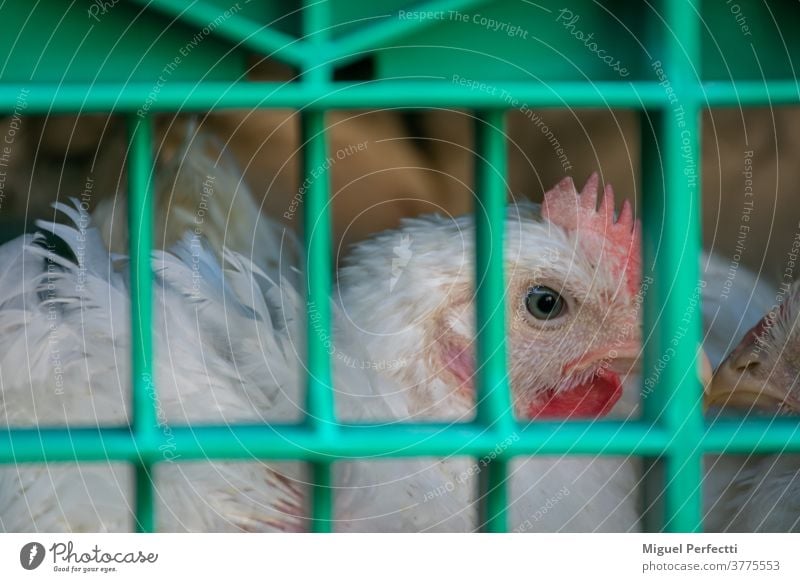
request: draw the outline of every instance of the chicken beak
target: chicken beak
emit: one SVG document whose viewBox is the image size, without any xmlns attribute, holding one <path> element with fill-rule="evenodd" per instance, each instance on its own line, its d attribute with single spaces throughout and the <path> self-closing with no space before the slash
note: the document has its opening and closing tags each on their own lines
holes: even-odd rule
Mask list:
<svg viewBox="0 0 800 582">
<path fill-rule="evenodd" d="M 752 372 L 762 364 L 763 353 L 752 349 L 752 344 L 744 344 L 735 349 L 718 368 L 705 395 L 704 403 L 707 410 L 710 406 L 730 407 L 744 409 L 755 409 L 765 411 L 776 411 L 782 408 L 790 409 L 800 413 L 800 406 L 791 400 L 787 388 L 778 386 L 773 382 L 759 378 Z"/>
<path fill-rule="evenodd" d="M 608 351 L 603 358 L 609 360 L 609 369 L 623 376 L 634 373 L 639 373 L 641 366 L 642 346 L 638 341 L 626 343 Z"/>
<path fill-rule="evenodd" d="M 708 394 L 710 390 L 713 379 L 713 368 L 708 357 L 702 349 L 700 350 L 699 373 L 700 380 L 703 387 L 704 394 Z"/>
<path fill-rule="evenodd" d="M 717 406 L 739 408 L 753 408 L 765 410 L 776 410 L 785 402 L 786 392 L 767 382 L 757 381 L 744 370 L 738 369 L 727 359 L 716 372 L 705 398 L 705 407 Z"/>
<path fill-rule="evenodd" d="M 642 347 L 638 342 L 627 344 L 610 352 L 608 357 L 611 358 L 611 362 L 610 369 L 622 375 L 641 372 Z M 713 370 L 709 360 L 705 353 L 701 350 L 698 362 L 699 370 L 699 376 L 705 392 L 707 391 L 711 383 Z"/>
</svg>

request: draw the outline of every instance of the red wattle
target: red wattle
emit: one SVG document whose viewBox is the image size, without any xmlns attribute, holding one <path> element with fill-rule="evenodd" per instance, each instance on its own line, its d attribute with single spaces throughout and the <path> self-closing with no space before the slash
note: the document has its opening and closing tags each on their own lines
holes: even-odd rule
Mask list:
<svg viewBox="0 0 800 582">
<path fill-rule="evenodd" d="M 607 371 L 603 374 L 594 376 L 586 383 L 557 394 L 553 391 L 549 391 L 528 408 L 526 416 L 531 419 L 574 419 L 602 417 L 608 413 L 622 395 L 622 385 L 618 375 Z"/>
</svg>

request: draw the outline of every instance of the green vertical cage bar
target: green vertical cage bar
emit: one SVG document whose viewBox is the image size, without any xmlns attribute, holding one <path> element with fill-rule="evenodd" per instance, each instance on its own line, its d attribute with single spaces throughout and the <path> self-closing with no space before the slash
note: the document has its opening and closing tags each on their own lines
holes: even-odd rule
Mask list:
<svg viewBox="0 0 800 582">
<path fill-rule="evenodd" d="M 308 365 L 310 377 L 308 387 L 308 411 L 309 419 L 320 438 L 334 438 L 335 420 L 330 356 L 324 344 L 324 338 L 332 338 L 330 321 L 331 259 L 331 222 L 329 202 L 330 183 L 327 160 L 327 141 L 324 110 L 318 111 L 304 111 L 301 116 L 304 169 L 303 178 L 309 180 L 304 203 L 304 231 L 307 252 L 308 342 Z M 330 20 L 328 0 L 305 0 L 302 13 L 304 41 L 306 56 L 302 71 L 302 85 L 325 86 L 330 80 L 330 66 L 324 62 L 328 28 Z M 317 460 L 311 464 L 312 489 L 311 500 L 312 532 L 328 532 L 332 530 L 333 505 L 332 470 L 331 461 Z M 312 325 L 311 316 L 312 305 L 317 311 L 318 321 Z"/>
<path fill-rule="evenodd" d="M 304 48 L 306 53 L 303 71 L 303 80 L 304 84 L 323 86 L 329 84 L 331 77 L 330 56 L 326 53 L 333 52 L 328 43 L 330 20 L 330 0 L 304 0 L 303 17 Z"/>
<path fill-rule="evenodd" d="M 491 110 L 478 113 L 475 125 L 475 140 L 477 151 L 475 163 L 475 182 L 477 193 L 475 206 L 476 254 L 477 363 L 476 371 L 477 391 L 477 421 L 493 433 L 499 435 L 498 442 L 511 435 L 514 424 L 507 371 L 505 330 L 504 233 L 506 210 L 506 183 L 507 165 L 505 115 L 504 110 Z M 496 458 L 483 469 L 480 481 L 481 489 L 481 526 L 486 532 L 507 532 L 507 487 L 508 461 L 504 458 Z"/>
<path fill-rule="evenodd" d="M 129 162 L 128 166 L 129 196 L 128 218 L 129 222 L 130 268 L 131 286 L 132 403 L 133 419 L 132 425 L 139 452 L 140 461 L 136 466 L 136 526 L 138 531 L 148 532 L 155 530 L 154 501 L 154 485 L 151 478 L 151 444 L 158 432 L 158 422 L 155 404 L 156 394 L 153 374 L 152 293 L 152 274 L 150 260 L 153 231 L 152 172 L 153 165 L 152 146 L 152 125 L 149 117 L 130 116 L 129 121 Z"/>
<path fill-rule="evenodd" d="M 699 531 L 702 527 L 702 450 L 700 445 L 703 431 L 698 355 L 702 327 L 699 300 L 700 215 L 700 169 L 698 87 L 695 66 L 699 66 L 699 19 L 694 2 L 689 0 L 668 0 L 665 5 L 665 70 L 678 98 L 678 104 L 663 111 L 658 128 L 664 163 L 664 193 L 660 198 L 663 203 L 662 244 L 655 266 L 662 309 L 660 320 L 656 326 L 657 344 L 664 354 L 669 349 L 672 356 L 662 372 L 660 382 L 667 399 L 659 420 L 672 434 L 665 460 L 664 505 L 663 530 L 677 532 Z M 652 229 L 655 216 L 646 224 Z"/>
<path fill-rule="evenodd" d="M 326 160 L 327 154 L 324 112 L 302 112 L 301 119 L 303 144 L 304 178 L 309 180 L 303 207 L 307 262 L 307 328 L 308 356 L 307 412 L 309 424 L 320 438 L 335 438 L 335 422 L 331 361 L 324 339 L 332 337 L 331 328 L 330 294 L 331 284 L 331 235 L 330 214 L 328 201 L 329 181 Z M 312 463 L 312 529 L 319 532 L 330 531 L 332 512 L 331 463 L 323 460 Z"/>
<path fill-rule="evenodd" d="M 656 265 L 653 261 L 660 250 L 660 239 L 659 232 L 663 218 L 664 196 L 664 153 L 660 145 L 664 117 L 668 116 L 665 110 L 647 110 L 640 113 L 641 133 L 642 208 L 641 215 L 643 227 L 642 252 L 643 277 L 655 276 Z M 661 462 L 669 442 L 657 454 L 643 459 L 643 531 L 659 531 L 664 527 L 663 511 Z M 655 330 L 661 317 L 660 300 L 660 287 L 655 281 L 644 297 L 642 319 L 644 352 L 643 357 L 643 382 L 647 379 L 661 358 L 661 347 Z M 662 394 L 664 390 L 654 390 L 643 402 L 643 415 L 648 423 L 659 423 L 659 418 L 667 400 Z M 666 435 L 671 439 L 671 433 Z"/>
<path fill-rule="evenodd" d="M 331 337 L 331 317 L 330 294 L 332 277 L 331 272 L 331 220 L 328 200 L 329 182 L 326 160 L 327 153 L 324 112 L 302 112 L 301 117 L 303 148 L 303 173 L 309 184 L 304 193 L 304 233 L 306 248 L 306 270 L 308 319 L 307 323 L 308 345 L 307 364 L 309 375 L 307 398 L 307 412 L 311 426 L 323 432 L 330 432 L 336 425 L 334 412 L 331 359 L 326 346 L 326 339 Z"/>
</svg>

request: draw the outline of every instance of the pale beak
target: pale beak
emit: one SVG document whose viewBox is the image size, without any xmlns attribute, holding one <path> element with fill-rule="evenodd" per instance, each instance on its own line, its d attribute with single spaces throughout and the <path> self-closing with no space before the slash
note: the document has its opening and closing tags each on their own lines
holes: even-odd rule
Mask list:
<svg viewBox="0 0 800 582">
<path fill-rule="evenodd" d="M 701 383 L 703 387 L 704 394 L 708 393 L 712 384 L 713 374 L 713 369 L 709 359 L 703 350 L 700 350 L 699 367 L 699 374 Z"/>
<path fill-rule="evenodd" d="M 780 409 L 787 409 L 800 413 L 800 403 L 791 400 L 787 387 L 782 387 L 758 377 L 754 372 L 760 367 L 767 364 L 764 350 L 754 350 L 752 342 L 743 342 L 723 362 L 715 373 L 711 384 L 706 394 L 705 407 L 716 406 L 746 409 L 758 409 L 766 411 L 776 411 Z"/>
<path fill-rule="evenodd" d="M 639 341 L 618 345 L 612 348 L 599 348 L 586 353 L 579 359 L 568 364 L 564 370 L 566 374 L 576 374 L 596 366 L 598 362 L 603 362 L 601 367 L 622 375 L 639 372 L 640 360 L 642 352 Z"/>
<path fill-rule="evenodd" d="M 581 361 L 586 363 L 593 362 L 600 360 L 605 360 L 610 362 L 609 369 L 623 375 L 640 372 L 641 368 L 641 364 L 643 353 L 642 346 L 637 342 L 631 342 L 607 351 L 595 351 L 585 357 Z M 712 380 L 713 370 L 709 360 L 705 353 L 701 349 L 698 361 L 700 379 L 705 390 L 707 390 Z"/>
<path fill-rule="evenodd" d="M 641 367 L 642 347 L 638 341 L 624 344 L 612 350 L 610 350 L 607 357 L 610 358 L 610 368 L 618 373 L 625 375 L 639 372 Z"/>
</svg>

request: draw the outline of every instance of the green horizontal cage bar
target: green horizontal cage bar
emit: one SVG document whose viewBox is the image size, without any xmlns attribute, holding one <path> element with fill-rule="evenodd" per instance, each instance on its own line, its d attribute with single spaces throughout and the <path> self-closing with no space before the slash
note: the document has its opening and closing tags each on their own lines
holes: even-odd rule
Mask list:
<svg viewBox="0 0 800 582">
<path fill-rule="evenodd" d="M 655 108 L 668 106 L 669 98 L 657 83 L 649 81 L 626 83 L 604 81 L 587 83 L 561 81 L 499 82 L 492 84 L 498 90 L 493 93 L 481 93 L 443 81 L 388 81 L 378 80 L 357 85 L 335 82 L 321 84 L 258 82 L 235 85 L 214 81 L 199 83 L 177 82 L 161 87 L 158 100 L 149 106 L 148 112 L 183 111 L 203 111 L 213 108 L 297 108 L 323 110 L 342 108 L 431 107 L 509 108 L 503 93 L 537 107 L 590 107 Z M 131 82 L 124 85 L 100 83 L 89 86 L 70 84 L 33 86 L 17 84 L 0 85 L 0 112 L 11 112 L 21 91 L 28 91 L 26 112 L 35 113 L 88 113 L 102 111 L 137 112 L 154 88 L 151 83 Z M 692 97 L 704 106 L 742 106 L 794 104 L 800 100 L 800 86 L 792 81 L 775 81 L 766 85 L 762 82 L 744 81 L 733 84 L 714 81 L 687 88 L 686 99 Z"/>
<path fill-rule="evenodd" d="M 157 530 L 153 466 L 164 459 L 159 449 L 168 443 L 156 416 L 155 399 L 151 254 L 153 230 L 153 113 L 234 108 L 291 108 L 301 111 L 302 173 L 311 177 L 302 202 L 307 308 L 315 310 L 314 330 L 308 322 L 306 417 L 298 424 L 170 426 L 169 446 L 180 459 L 294 459 L 308 462 L 312 479 L 310 530 L 323 533 L 333 529 L 334 502 L 332 472 L 337 460 L 357 457 L 492 456 L 480 478 L 481 530 L 489 532 L 508 531 L 508 468 L 513 457 L 533 455 L 636 455 L 664 464 L 662 511 L 657 527 L 666 531 L 688 532 L 701 530 L 702 455 L 714 453 L 800 453 L 800 424 L 790 419 L 704 422 L 700 402 L 701 388 L 695 374 L 701 335 L 700 309 L 691 309 L 689 301 L 697 287 L 700 244 L 700 112 L 706 107 L 742 107 L 800 103 L 800 85 L 788 79 L 722 81 L 702 78 L 700 1 L 665 0 L 648 7 L 661 36 L 663 69 L 679 102 L 655 80 L 565 80 L 546 78 L 488 81 L 494 91 L 477 91 L 440 78 L 389 79 L 351 83 L 334 80 L 334 70 L 437 23 L 388 18 L 340 34 L 329 0 L 298 2 L 299 35 L 264 23 L 243 12 L 218 21 L 213 34 L 236 45 L 293 66 L 299 76 L 293 83 L 176 79 L 160 87 L 156 100 L 150 99 L 154 84 L 135 79 L 123 82 L 29 82 L 0 80 L 0 112 L 12 112 L 22 91 L 26 96 L 26 114 L 114 112 L 128 116 L 128 155 L 132 358 L 132 423 L 125 427 L 0 430 L 0 464 L 79 461 L 120 461 L 132 464 L 136 473 L 135 525 L 140 532 Z M 331 360 L 322 338 L 330 337 L 332 273 L 330 187 L 326 112 L 344 108 L 419 108 L 466 107 L 475 113 L 477 369 L 477 413 L 474 422 L 459 424 L 352 425 L 336 420 Z M 517 423 L 512 412 L 507 367 L 503 246 L 507 184 L 506 95 L 534 107 L 630 108 L 641 113 L 642 133 L 644 262 L 656 282 L 644 301 L 645 367 L 650 368 L 691 316 L 657 382 L 660 396 L 646 400 L 644 420 L 629 421 Z M 139 10 L 151 10 L 200 28 L 218 20 L 219 6 L 212 0 L 184 3 L 173 0 L 130 0 Z M 485 0 L 435 0 L 415 7 L 421 11 L 465 11 L 491 5 Z M 687 157 L 695 162 L 696 171 L 687 172 Z M 497 442 L 510 443 L 497 454 Z"/>
</svg>

